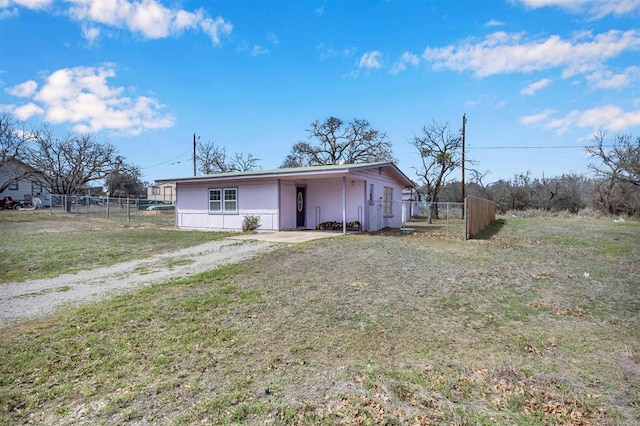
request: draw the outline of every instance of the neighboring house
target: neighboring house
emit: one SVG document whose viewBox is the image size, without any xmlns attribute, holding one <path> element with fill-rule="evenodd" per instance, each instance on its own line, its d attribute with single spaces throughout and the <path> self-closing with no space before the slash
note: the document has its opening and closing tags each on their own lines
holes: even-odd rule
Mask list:
<svg viewBox="0 0 640 426">
<path fill-rule="evenodd" d="M 241 231 L 244 216 L 259 216 L 260 222 L 259 231 L 278 231 L 300 229 L 323 229 L 325 224 L 338 222 L 343 232 L 355 226 L 360 230 L 374 231 L 387 227 L 399 228 L 407 218 L 403 217 L 402 198 L 403 190 L 414 186 L 411 180 L 392 163 L 369 163 L 365 164 L 349 164 L 230 173 L 155 181 L 160 186 L 173 181 L 176 185 L 176 225 L 180 228 Z"/>
<path fill-rule="evenodd" d="M 147 199 L 149 200 L 160 201 L 169 203 L 174 204 L 176 200 L 176 186 L 175 182 L 167 182 L 163 184 L 158 184 L 147 187 Z"/>
<path fill-rule="evenodd" d="M 105 192 L 105 188 L 102 186 L 95 186 L 83 185 L 76 191 L 76 195 L 84 195 L 88 196 L 97 195 L 103 195 Z"/>
<path fill-rule="evenodd" d="M 5 197 L 11 197 L 15 200 L 31 203 L 34 197 L 40 199 L 43 206 L 51 207 L 51 195 L 42 179 L 38 179 L 38 172 L 33 170 L 27 165 L 17 160 L 12 159 L 0 164 L 0 184 L 9 183 L 4 191 L 0 192 L 0 196 Z"/>
<path fill-rule="evenodd" d="M 407 208 L 409 209 L 408 216 L 411 218 L 419 215 L 421 204 L 426 195 L 421 193 L 415 188 L 407 188 L 403 190 L 403 202 L 407 202 Z"/>
</svg>

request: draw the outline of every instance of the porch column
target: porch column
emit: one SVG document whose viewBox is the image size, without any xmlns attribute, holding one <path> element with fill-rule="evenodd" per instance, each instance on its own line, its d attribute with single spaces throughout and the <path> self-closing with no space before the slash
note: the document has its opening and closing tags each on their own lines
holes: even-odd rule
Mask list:
<svg viewBox="0 0 640 426">
<path fill-rule="evenodd" d="M 347 206 L 346 197 L 346 176 L 343 176 L 342 182 L 343 208 L 343 235 L 346 235 L 346 210 Z"/>
<path fill-rule="evenodd" d="M 278 215 L 277 224 L 277 231 L 281 231 L 282 227 L 282 223 L 281 213 L 282 209 L 281 202 L 281 180 L 277 178 L 277 189 L 276 193 L 277 217 Z M 272 222 L 273 224 L 273 219 Z"/>
</svg>

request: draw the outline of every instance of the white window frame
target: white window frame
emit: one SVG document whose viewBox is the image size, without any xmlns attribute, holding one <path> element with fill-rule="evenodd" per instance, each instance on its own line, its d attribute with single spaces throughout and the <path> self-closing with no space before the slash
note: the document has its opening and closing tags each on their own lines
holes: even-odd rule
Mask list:
<svg viewBox="0 0 640 426">
<path fill-rule="evenodd" d="M 238 187 L 231 187 L 229 188 L 209 188 L 208 192 L 209 196 L 209 204 L 208 209 L 209 213 L 218 214 L 238 214 Z M 218 193 L 218 198 L 214 200 L 211 196 L 215 193 Z M 216 202 L 217 208 L 212 208 L 212 203 Z M 232 199 L 227 197 L 233 195 Z"/>
<path fill-rule="evenodd" d="M 386 217 L 393 217 L 393 188 L 385 186 L 383 188 L 383 215 Z"/>
</svg>

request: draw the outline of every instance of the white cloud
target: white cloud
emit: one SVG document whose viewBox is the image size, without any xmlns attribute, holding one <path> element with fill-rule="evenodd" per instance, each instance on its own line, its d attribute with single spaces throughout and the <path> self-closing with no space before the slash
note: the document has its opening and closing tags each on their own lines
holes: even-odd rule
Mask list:
<svg viewBox="0 0 640 426">
<path fill-rule="evenodd" d="M 175 35 L 187 29 L 195 29 L 207 34 L 215 45 L 220 44 L 221 37 L 231 34 L 233 28 L 232 24 L 219 17 L 214 18 L 208 17 L 203 8 L 193 12 L 174 7 L 164 6 L 160 0 L 67 0 L 59 6 L 64 7 L 67 15 L 72 19 L 80 23 L 83 36 L 92 44 L 101 34 L 101 26 L 111 28 L 124 29 L 148 39 L 159 39 Z M 16 15 L 19 7 L 31 9 L 42 9 L 54 3 L 53 0 L 0 0 L 0 18 L 5 18 Z"/>
<path fill-rule="evenodd" d="M 179 31 L 187 29 L 195 28 L 200 20 L 202 20 L 202 12 L 194 13 L 183 10 L 178 10 L 175 14 L 174 23 L 175 29 Z"/>
<path fill-rule="evenodd" d="M 7 92 L 31 98 L 29 102 L 13 109 L 13 113 L 23 121 L 35 115 L 42 115 L 45 121 L 56 124 L 70 123 L 76 132 L 98 132 L 102 130 L 111 130 L 129 134 L 138 134 L 146 130 L 173 127 L 174 117 L 159 112 L 164 107 L 155 99 L 144 96 L 133 98 L 126 96 L 124 88 L 108 86 L 108 79 L 116 76 L 112 65 L 98 68 L 86 67 L 65 68 L 56 71 L 47 77 L 44 85 L 38 91 L 35 82 L 29 81 L 8 89 Z"/>
<path fill-rule="evenodd" d="M 522 117 L 521 122 L 526 125 L 543 124 L 544 129 L 551 130 L 555 130 L 557 134 L 562 134 L 573 128 L 588 128 L 594 130 L 598 130 L 602 129 L 614 132 L 623 132 L 632 127 L 640 125 L 640 110 L 626 112 L 619 107 L 614 105 L 607 105 L 605 106 L 592 108 L 587 110 L 574 110 L 570 112 L 563 117 L 551 119 L 553 112 L 549 110 L 537 115 Z"/>
<path fill-rule="evenodd" d="M 42 108 L 35 104 L 30 102 L 24 105 L 17 107 L 12 110 L 13 113 L 19 120 L 24 121 L 33 116 L 42 115 L 44 112 Z"/>
<path fill-rule="evenodd" d="M 175 25 L 176 12 L 172 11 L 155 1 L 147 1 L 138 3 L 134 3 L 128 16 L 125 17 L 128 28 L 134 32 L 138 32 L 151 39 L 164 38 L 168 36 L 172 28 L 179 29 L 183 28 Z"/>
<path fill-rule="evenodd" d="M 593 88 L 600 89 L 618 89 L 629 85 L 633 82 L 636 82 L 640 80 L 640 67 L 636 66 L 627 67 L 622 73 L 615 74 L 609 70 L 596 71 L 586 77 L 587 80 Z"/>
<path fill-rule="evenodd" d="M 623 15 L 632 14 L 640 12 L 640 0 L 517 0 L 528 8 L 557 7 L 573 13 L 584 13 L 594 18 L 601 18 L 611 14 L 619 16 Z"/>
<path fill-rule="evenodd" d="M 269 42 L 270 42 L 274 45 L 278 45 L 280 42 L 280 41 L 276 34 L 271 32 L 267 34 L 267 38 Z"/>
<path fill-rule="evenodd" d="M 34 10 L 37 10 L 45 8 L 52 4 L 54 0 L 0 0 L 0 8 L 6 8 L 14 6 L 18 6 L 23 7 Z"/>
<path fill-rule="evenodd" d="M 391 74 L 396 75 L 401 72 L 406 70 L 408 64 L 416 67 L 419 65 L 420 59 L 417 55 L 409 52 L 404 52 L 400 60 L 395 63 L 392 68 L 390 72 Z"/>
<path fill-rule="evenodd" d="M 4 10 L 2 4 L 0 4 L 0 20 L 5 19 L 17 17 L 19 13 L 17 8 L 10 8 L 8 7 Z"/>
<path fill-rule="evenodd" d="M 469 40 L 458 46 L 451 45 L 440 48 L 426 48 L 422 56 L 424 60 L 431 63 L 434 69 L 450 69 L 458 71 L 473 71 L 476 76 L 480 78 L 498 74 L 521 72 L 522 73 L 552 68 L 563 68 L 563 77 L 590 72 L 602 68 L 603 62 L 624 52 L 640 48 L 640 34 L 633 30 L 624 32 L 612 30 L 606 33 L 595 35 L 583 32 L 576 35 L 573 39 L 565 40 L 556 35 L 540 40 L 523 41 L 523 34 L 498 32 L 489 35 L 482 41 Z"/>
<path fill-rule="evenodd" d="M 608 105 L 603 107 L 593 108 L 588 110 L 582 111 L 577 115 L 576 126 L 587 128 L 603 128 L 615 132 L 620 132 L 624 131 L 630 127 L 640 125 L 640 110 L 636 111 L 626 112 L 614 105 Z"/>
<path fill-rule="evenodd" d="M 319 59 L 323 60 L 335 57 L 348 57 L 354 55 L 358 49 L 353 48 L 349 48 L 337 49 L 333 48 L 330 44 L 321 43 L 315 48 L 319 53 Z"/>
<path fill-rule="evenodd" d="M 96 41 L 99 37 L 101 33 L 100 29 L 94 26 L 83 25 L 82 28 L 82 34 L 84 39 L 85 39 L 91 44 L 95 43 Z"/>
<path fill-rule="evenodd" d="M 365 52 L 360 59 L 358 64 L 359 68 L 365 68 L 369 69 L 380 68 L 382 67 L 381 59 L 380 58 L 382 54 L 378 51 Z"/>
<path fill-rule="evenodd" d="M 531 125 L 539 123 L 544 121 L 548 119 L 550 115 L 551 115 L 556 112 L 548 109 L 538 114 L 522 117 L 520 120 L 521 123 L 525 125 Z"/>
<path fill-rule="evenodd" d="M 267 54 L 269 53 L 269 50 L 259 45 L 254 45 L 252 49 L 251 50 L 251 56 L 257 56 Z"/>
<path fill-rule="evenodd" d="M 532 95 L 537 91 L 545 87 L 551 83 L 551 79 L 543 79 L 536 82 L 530 84 L 521 90 L 521 94 L 528 95 Z"/>
<path fill-rule="evenodd" d="M 501 21 L 495 20 L 496 19 L 491 19 L 484 24 L 485 27 L 495 27 L 504 25 L 505 24 Z"/>
<path fill-rule="evenodd" d="M 38 86 L 36 82 L 31 80 L 25 82 L 9 88 L 5 91 L 10 94 L 17 97 L 30 97 L 34 93 Z"/>
</svg>

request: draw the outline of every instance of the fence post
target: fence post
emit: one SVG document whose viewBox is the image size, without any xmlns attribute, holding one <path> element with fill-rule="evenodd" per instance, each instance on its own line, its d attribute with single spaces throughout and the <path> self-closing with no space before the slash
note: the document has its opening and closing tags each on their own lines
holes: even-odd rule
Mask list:
<svg viewBox="0 0 640 426">
<path fill-rule="evenodd" d="M 450 203 L 447 203 L 447 207 L 446 211 L 447 217 L 447 237 L 449 237 L 449 224 L 450 216 L 449 209 Z"/>
<path fill-rule="evenodd" d="M 106 198 L 106 214 L 107 220 L 110 216 L 110 198 L 108 195 Z"/>
<path fill-rule="evenodd" d="M 127 222 L 129 223 L 131 222 L 130 209 L 129 196 L 127 196 Z"/>
</svg>

